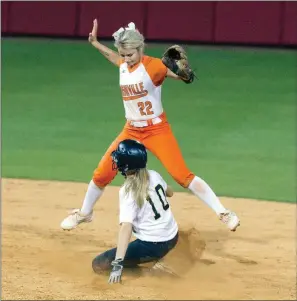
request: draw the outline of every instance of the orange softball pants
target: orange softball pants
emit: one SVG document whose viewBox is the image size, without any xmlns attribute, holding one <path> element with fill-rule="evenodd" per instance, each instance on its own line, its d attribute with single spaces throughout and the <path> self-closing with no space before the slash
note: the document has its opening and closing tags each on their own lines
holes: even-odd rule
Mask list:
<svg viewBox="0 0 297 301">
<path fill-rule="evenodd" d="M 96 185 L 102 188 L 108 185 L 113 180 L 117 173 L 117 171 L 112 169 L 112 161 L 111 154 L 117 147 L 120 142 L 125 139 L 133 139 L 140 142 L 151 152 L 158 158 L 175 181 L 185 188 L 187 188 L 195 176 L 187 167 L 177 142 L 173 134 L 170 126 L 166 119 L 166 118 L 163 119 L 161 123 L 140 128 L 133 127 L 127 122 L 122 131 L 109 147 L 99 163 L 93 174 L 93 180 Z M 165 117 L 165 114 L 161 115 Z"/>
</svg>

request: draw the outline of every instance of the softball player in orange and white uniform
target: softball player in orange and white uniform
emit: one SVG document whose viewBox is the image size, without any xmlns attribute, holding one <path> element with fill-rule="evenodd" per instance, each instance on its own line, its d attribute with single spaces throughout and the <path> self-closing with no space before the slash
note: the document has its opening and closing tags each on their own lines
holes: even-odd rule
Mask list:
<svg viewBox="0 0 297 301">
<path fill-rule="evenodd" d="M 127 28 L 121 28 L 113 34 L 118 52 L 115 52 L 97 41 L 97 20 L 94 20 L 93 29 L 89 36 L 89 42 L 105 56 L 110 62 L 119 67 L 120 85 L 125 112 L 125 116 L 127 121 L 122 131 L 109 147 L 94 172 L 93 177 L 89 184 L 83 203 L 82 208 L 73 210 L 71 214 L 62 221 L 61 228 L 70 230 L 76 227 L 81 223 L 91 221 L 93 217 L 93 209 L 97 201 L 101 196 L 105 187 L 116 177 L 117 171 L 112 169 L 112 160 L 110 154 L 118 146 L 119 142 L 125 139 L 133 139 L 139 141 L 160 160 L 175 181 L 185 188 L 187 188 L 208 205 L 228 227 L 231 231 L 235 231 L 241 222 L 235 213 L 226 209 L 206 182 L 191 171 L 187 167 L 177 142 L 173 134 L 162 105 L 161 96 L 162 84 L 166 77 L 181 79 L 162 63 L 161 59 L 144 55 L 144 37 L 135 27 L 134 23 L 130 23 Z"/>
</svg>

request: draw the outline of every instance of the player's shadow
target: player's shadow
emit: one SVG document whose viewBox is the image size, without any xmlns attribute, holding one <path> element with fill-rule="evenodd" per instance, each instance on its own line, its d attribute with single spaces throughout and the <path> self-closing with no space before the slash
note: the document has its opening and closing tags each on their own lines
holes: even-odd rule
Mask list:
<svg viewBox="0 0 297 301">
<path fill-rule="evenodd" d="M 240 264 L 251 265 L 255 265 L 259 263 L 255 260 L 244 258 L 243 256 L 232 254 L 226 251 L 225 244 L 227 241 L 232 239 L 234 240 L 247 241 L 258 244 L 263 244 L 263 240 L 259 240 L 247 238 L 236 236 L 232 232 L 224 230 L 219 231 L 205 231 L 201 233 L 201 237 L 203 238 L 207 247 L 207 252 L 218 257 L 226 258 L 234 260 Z M 212 259 L 210 262 L 215 263 Z"/>
</svg>

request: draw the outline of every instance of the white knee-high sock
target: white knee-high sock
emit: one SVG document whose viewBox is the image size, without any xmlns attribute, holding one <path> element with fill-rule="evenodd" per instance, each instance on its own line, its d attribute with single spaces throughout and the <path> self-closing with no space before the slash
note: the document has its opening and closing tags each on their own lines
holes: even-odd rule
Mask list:
<svg viewBox="0 0 297 301">
<path fill-rule="evenodd" d="M 88 188 L 85 197 L 83 201 L 83 206 L 82 204 L 81 212 L 83 215 L 87 215 L 91 213 L 97 201 L 101 196 L 103 193 L 104 189 L 99 188 L 93 181 L 94 180 L 91 180 L 88 186 Z"/>
<path fill-rule="evenodd" d="M 196 176 L 195 177 L 190 184 L 188 188 L 191 191 L 199 198 L 205 203 L 213 210 L 215 211 L 218 216 L 221 213 L 225 212 L 226 209 L 222 204 L 216 195 L 206 182 L 202 179 Z"/>
</svg>

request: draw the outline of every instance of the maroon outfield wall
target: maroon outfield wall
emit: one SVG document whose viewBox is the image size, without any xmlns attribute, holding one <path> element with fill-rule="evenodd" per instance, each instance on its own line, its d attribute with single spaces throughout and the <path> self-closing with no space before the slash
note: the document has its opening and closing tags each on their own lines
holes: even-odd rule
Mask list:
<svg viewBox="0 0 297 301">
<path fill-rule="evenodd" d="M 113 32 L 130 21 L 134 21 L 146 38 L 150 40 L 171 41 L 175 40 L 189 42 L 251 44 L 284 46 L 289 45 L 297 45 L 297 2 L 272 1 L 230 2 L 226 1 L 168 2 L 144 2 L 102 1 L 98 2 L 92 1 L 70 2 L 58 1 L 54 2 L 34 1 L 1 1 L 1 22 L 2 34 L 7 35 L 21 34 L 26 35 L 35 35 L 81 37 L 86 37 L 92 26 L 92 20 L 97 17 L 100 21 L 99 36 L 106 38 L 110 38 Z"/>
</svg>

